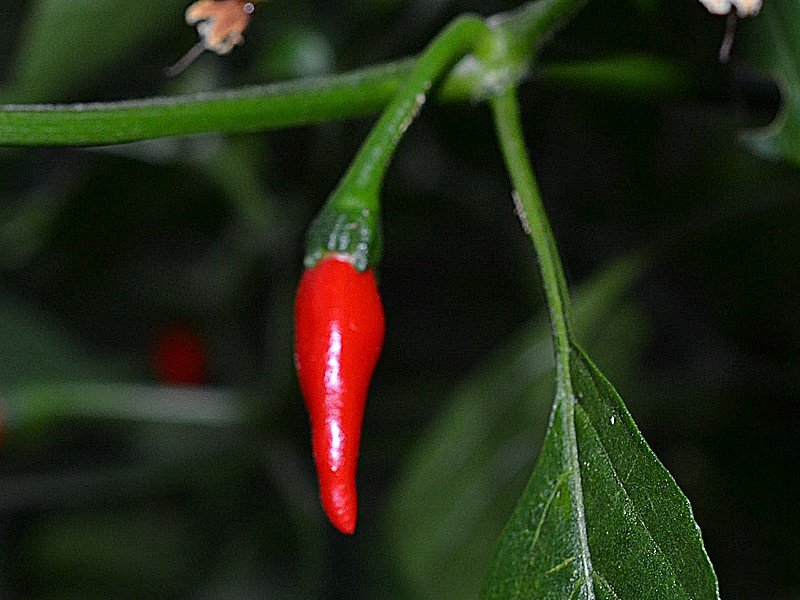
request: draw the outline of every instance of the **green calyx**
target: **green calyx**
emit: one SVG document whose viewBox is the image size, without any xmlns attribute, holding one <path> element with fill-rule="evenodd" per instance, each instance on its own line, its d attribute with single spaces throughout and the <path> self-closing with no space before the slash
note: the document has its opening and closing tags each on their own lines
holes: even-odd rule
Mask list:
<svg viewBox="0 0 800 600">
<path fill-rule="evenodd" d="M 306 253 L 303 264 L 307 268 L 312 268 L 328 254 L 345 255 L 359 272 L 378 266 L 382 252 L 382 233 L 379 208 L 369 208 L 362 204 L 342 206 L 337 203 L 328 202 L 322 209 L 313 222 L 307 234 Z"/>
</svg>

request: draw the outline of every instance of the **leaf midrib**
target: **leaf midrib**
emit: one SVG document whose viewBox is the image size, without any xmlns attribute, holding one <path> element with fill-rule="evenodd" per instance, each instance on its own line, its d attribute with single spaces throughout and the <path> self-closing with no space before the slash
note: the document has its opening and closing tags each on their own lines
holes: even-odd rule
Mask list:
<svg viewBox="0 0 800 600">
<path fill-rule="evenodd" d="M 577 403 L 576 406 L 581 410 L 593 432 L 604 455 L 610 467 L 614 478 L 623 492 L 626 498 L 635 509 L 636 518 L 644 529 L 653 545 L 669 567 L 674 580 L 678 585 L 686 598 L 691 598 L 683 583 L 678 576 L 676 567 L 672 561 L 663 550 L 654 537 L 648 526 L 639 514 L 639 508 L 637 504 L 630 495 L 618 472 L 604 443 L 599 431 L 584 407 Z"/>
<path fill-rule="evenodd" d="M 583 491 L 583 485 L 577 443 L 577 433 L 575 425 L 575 407 L 577 403 L 569 373 L 569 349 L 566 356 L 560 356 L 559 360 L 566 361 L 566 375 L 559 370 L 562 379 L 561 386 L 563 386 L 559 402 L 563 403 L 563 414 L 564 426 L 567 439 L 566 457 L 569 467 L 568 471 L 572 498 L 573 509 L 576 514 L 576 520 L 582 558 L 582 579 L 579 588 L 586 584 L 590 599 L 596 598 L 591 574 L 594 570 L 592 565 L 591 552 L 589 545 Z"/>
</svg>

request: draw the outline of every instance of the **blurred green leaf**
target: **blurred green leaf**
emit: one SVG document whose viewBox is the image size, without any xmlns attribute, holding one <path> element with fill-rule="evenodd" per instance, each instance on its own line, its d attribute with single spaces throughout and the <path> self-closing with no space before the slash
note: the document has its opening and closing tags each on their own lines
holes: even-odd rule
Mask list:
<svg viewBox="0 0 800 600">
<path fill-rule="evenodd" d="M 334 71 L 336 60 L 334 49 L 326 36 L 319 31 L 304 27 L 291 27 L 279 32 L 275 39 L 271 40 L 267 49 L 262 58 L 262 64 L 256 64 L 254 71 L 266 74 L 268 79 L 275 80 L 283 80 L 324 75 Z"/>
<path fill-rule="evenodd" d="M 632 0 L 638 11 L 643 15 L 649 17 L 654 16 L 658 12 L 660 5 L 659 0 Z"/>
<path fill-rule="evenodd" d="M 92 419 L 210 427 L 227 427 L 247 424 L 248 416 L 242 398 L 231 392 L 202 388 L 188 388 L 135 384 L 111 383 L 32 383 L 12 390 L 4 395 L 4 408 L 6 424 L 13 432 L 15 437 L 34 431 L 38 431 L 52 423 L 64 420 Z"/>
<path fill-rule="evenodd" d="M 35 102 L 61 100 L 77 88 L 96 79 L 101 72 L 128 56 L 135 57 L 141 54 L 131 51 L 157 36 L 184 26 L 182 16 L 186 4 L 185 0 L 140 0 L 122 3 L 117 0 L 39 0 L 31 3 L 28 23 L 22 37 L 22 44 L 12 71 L 13 76 L 4 96 L 16 102 Z"/>
<path fill-rule="evenodd" d="M 65 183 L 60 186 L 48 186 L 35 190 L 13 202 L 6 204 L 0 208 L 0 268 L 13 269 L 22 267 L 41 251 L 49 240 L 55 223 L 64 211 L 70 186 Z"/>
<path fill-rule="evenodd" d="M 59 514 L 55 518 L 38 523 L 28 535 L 21 559 L 23 568 L 29 571 L 39 585 L 47 588 L 54 594 L 90 598 L 133 597 L 151 596 L 156 589 L 161 597 L 174 597 L 187 583 L 191 563 L 197 551 L 193 550 L 189 524 L 182 513 L 150 507 L 146 512 L 135 513 L 129 512 L 67 515 Z"/>
<path fill-rule="evenodd" d="M 748 146 L 761 155 L 773 159 L 783 159 L 800 166 L 800 5 L 792 0 L 771 0 L 765 3 L 760 14 L 742 29 L 742 42 L 744 53 L 758 68 L 778 81 L 782 92 L 782 105 L 781 112 L 773 123 L 762 129 L 748 132 L 742 136 Z"/>
<path fill-rule="evenodd" d="M 415 598 L 476 597 L 485 573 L 474 566 L 488 564 L 500 532 L 526 483 L 533 464 L 533 449 L 544 434 L 553 388 L 554 371 L 549 327 L 544 316 L 532 323 L 496 357 L 461 385 L 447 404 L 445 410 L 408 459 L 390 506 L 387 535 L 396 563 Z M 575 298 L 574 324 L 583 339 L 595 339 L 613 359 L 631 356 L 601 342 L 628 337 L 625 349 L 634 353 L 638 346 L 629 336 L 641 336 L 641 322 L 629 312 L 616 320 L 612 315 L 620 313 L 620 298 L 643 271 L 638 260 L 626 259 L 613 264 L 582 287 Z"/>
<path fill-rule="evenodd" d="M 696 85 L 689 71 L 675 62 L 663 58 L 637 54 L 633 54 L 594 60 L 546 64 L 537 69 L 537 74 L 547 81 L 588 90 L 640 98 L 655 98 L 662 101 L 666 98 L 684 95 Z"/>
<path fill-rule="evenodd" d="M 86 348 L 75 335 L 62 324 L 28 305 L 0 293 L 0 320 L 4 324 L 0 329 L 0 386 L 4 389 L 34 381 L 68 381 L 92 379 L 129 377 L 135 373 L 133 366 L 121 358 L 112 356 L 102 356 Z"/>
<path fill-rule="evenodd" d="M 258 150 L 243 139 L 231 139 L 214 135 L 196 137 L 158 139 L 104 147 L 93 150 L 96 152 L 121 156 L 153 164 L 189 166 L 196 169 L 204 176 L 209 178 L 229 201 L 232 209 L 251 235 L 251 243 L 263 250 L 265 246 L 271 249 L 284 248 L 286 231 L 289 227 L 284 216 L 265 188 L 262 181 L 257 160 Z"/>
</svg>

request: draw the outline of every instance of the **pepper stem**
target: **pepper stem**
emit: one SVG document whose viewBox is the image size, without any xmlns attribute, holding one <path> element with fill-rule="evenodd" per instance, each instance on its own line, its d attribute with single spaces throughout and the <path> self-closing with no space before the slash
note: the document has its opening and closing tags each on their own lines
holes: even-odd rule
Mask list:
<svg viewBox="0 0 800 600">
<path fill-rule="evenodd" d="M 382 249 L 380 225 L 380 194 L 382 182 L 391 159 L 403 135 L 423 106 L 432 87 L 456 62 L 484 41 L 490 30 L 480 17 L 462 16 L 453 21 L 428 45 L 415 64 L 404 83 L 374 127 L 345 175 L 312 225 L 308 233 L 305 265 L 308 269 L 318 263 L 326 253 L 345 254 L 359 272 L 373 267 L 379 262 Z"/>
<path fill-rule="evenodd" d="M 559 380 L 569 382 L 569 355 L 571 339 L 569 320 L 569 294 L 561 260 L 527 153 L 522 133 L 519 105 L 515 88 L 511 86 L 501 95 L 491 100 L 498 137 L 506 164 L 514 187 L 514 198 L 523 226 L 533 242 L 539 261 L 541 275 L 548 306 L 554 342 L 557 368 L 563 377 Z"/>
</svg>

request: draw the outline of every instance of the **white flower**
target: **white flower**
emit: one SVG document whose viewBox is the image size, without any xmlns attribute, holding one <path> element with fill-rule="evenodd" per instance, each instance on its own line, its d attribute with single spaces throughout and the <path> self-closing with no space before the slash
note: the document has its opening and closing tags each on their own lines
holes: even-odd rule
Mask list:
<svg viewBox="0 0 800 600">
<path fill-rule="evenodd" d="M 699 0 L 711 13 L 721 15 L 729 13 L 733 7 L 735 8 L 739 17 L 752 16 L 757 14 L 761 8 L 762 4 L 762 0 Z"/>
</svg>

